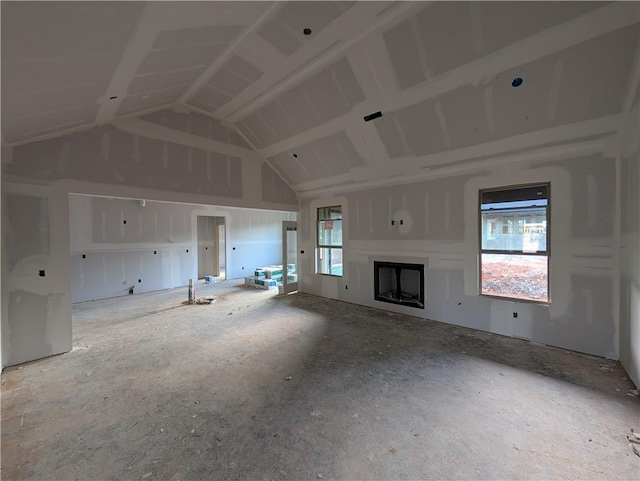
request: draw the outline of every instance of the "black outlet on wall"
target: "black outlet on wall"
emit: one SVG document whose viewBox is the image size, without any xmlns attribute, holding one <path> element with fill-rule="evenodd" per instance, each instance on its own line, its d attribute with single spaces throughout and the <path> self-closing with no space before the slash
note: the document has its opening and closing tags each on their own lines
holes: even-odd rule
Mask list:
<svg viewBox="0 0 640 481">
<path fill-rule="evenodd" d="M 236 247 L 233 247 L 232 250 L 236 250 Z"/>
<path fill-rule="evenodd" d="M 154 250 L 154 255 L 157 254 L 157 251 Z"/>
<path fill-rule="evenodd" d="M 142 282 L 141 279 L 138 279 L 138 283 L 141 283 Z"/>
<path fill-rule="evenodd" d="M 123 224 L 127 224 L 127 221 L 125 220 L 123 220 Z"/>
<path fill-rule="evenodd" d="M 86 255 L 84 254 L 82 254 L 82 258 L 85 259 L 86 257 Z"/>
<path fill-rule="evenodd" d="M 513 318 L 517 318 L 518 317 L 518 313 L 517 312 L 513 312 Z"/>
<path fill-rule="evenodd" d="M 45 277 L 45 270 L 39 270 L 39 276 L 41 277 Z"/>
<path fill-rule="evenodd" d="M 186 249 L 186 252 L 189 253 L 189 249 Z"/>
</svg>

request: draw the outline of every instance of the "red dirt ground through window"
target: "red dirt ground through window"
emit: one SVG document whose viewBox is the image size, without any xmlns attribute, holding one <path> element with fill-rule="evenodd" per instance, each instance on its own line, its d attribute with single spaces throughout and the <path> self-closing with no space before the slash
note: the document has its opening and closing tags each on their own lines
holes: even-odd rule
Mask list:
<svg viewBox="0 0 640 481">
<path fill-rule="evenodd" d="M 482 294 L 504 297 L 510 297 L 544 302 L 548 301 L 547 256 L 532 256 L 493 254 L 482 254 Z"/>
</svg>

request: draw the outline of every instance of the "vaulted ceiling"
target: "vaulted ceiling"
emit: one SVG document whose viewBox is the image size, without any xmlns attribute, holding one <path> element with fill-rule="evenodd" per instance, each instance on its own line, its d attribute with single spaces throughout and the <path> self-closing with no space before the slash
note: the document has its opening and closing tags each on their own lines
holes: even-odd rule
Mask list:
<svg viewBox="0 0 640 481">
<path fill-rule="evenodd" d="M 520 150 L 607 136 L 617 129 L 627 84 L 638 69 L 640 4 L 636 2 L 243 2 L 2 2 L 2 143 L 14 146 L 107 123 L 150 122 L 258 152 L 298 194 L 318 192 L 329 187 L 366 185 L 395 177 L 406 177 Z M 363 117 L 379 111 L 383 115 L 367 122 Z"/>
</svg>

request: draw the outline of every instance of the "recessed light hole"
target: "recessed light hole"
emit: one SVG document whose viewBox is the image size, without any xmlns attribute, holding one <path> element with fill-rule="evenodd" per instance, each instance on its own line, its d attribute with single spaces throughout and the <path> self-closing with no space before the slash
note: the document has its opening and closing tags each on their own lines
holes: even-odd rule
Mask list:
<svg viewBox="0 0 640 481">
<path fill-rule="evenodd" d="M 303 34 L 306 36 L 310 36 L 312 34 L 312 30 L 308 27 L 303 29 Z"/>
</svg>

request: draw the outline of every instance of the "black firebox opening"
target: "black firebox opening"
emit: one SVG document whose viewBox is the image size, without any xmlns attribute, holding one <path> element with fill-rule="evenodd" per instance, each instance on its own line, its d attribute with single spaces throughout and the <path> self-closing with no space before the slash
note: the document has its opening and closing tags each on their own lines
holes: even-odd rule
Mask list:
<svg viewBox="0 0 640 481">
<path fill-rule="evenodd" d="M 424 265 L 420 264 L 395 263 L 374 261 L 375 300 L 424 309 Z"/>
</svg>

